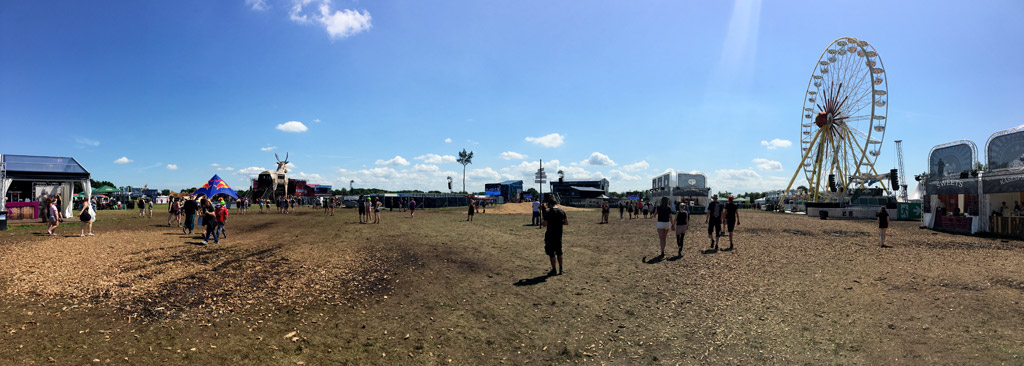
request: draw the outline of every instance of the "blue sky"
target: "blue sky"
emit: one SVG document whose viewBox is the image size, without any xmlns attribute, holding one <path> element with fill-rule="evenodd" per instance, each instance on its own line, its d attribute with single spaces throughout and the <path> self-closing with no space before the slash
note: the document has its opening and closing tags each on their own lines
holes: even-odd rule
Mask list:
<svg viewBox="0 0 1024 366">
<path fill-rule="evenodd" d="M 983 147 L 990 133 L 1024 123 L 1024 50 L 1016 44 L 1024 31 L 1024 1 L 951 2 L 649 1 L 632 2 L 468 1 L 404 1 L 240 0 L 164 2 L 5 2 L 0 5 L 0 120 L 4 138 L 0 153 L 74 156 L 98 179 L 128 185 L 176 189 L 199 186 L 215 173 L 237 188 L 245 187 L 251 174 L 274 166 L 274 153 L 290 153 L 293 175 L 318 183 L 394 189 L 444 190 L 448 174 L 460 181 L 463 167 L 452 159 L 463 148 L 476 152 L 467 177 L 467 189 L 481 192 L 484 183 L 510 179 L 530 180 L 540 158 L 552 172 L 561 167 L 570 179 L 608 177 L 614 191 L 649 188 L 650 178 L 668 169 L 706 172 L 713 190 L 756 191 L 784 188 L 798 165 L 800 111 L 808 79 L 821 52 L 837 37 L 852 36 L 872 43 L 885 64 L 890 100 L 884 145 L 876 166 L 882 171 L 896 166 L 893 140 L 903 139 L 907 175 L 924 171 L 930 147 L 966 137 Z M 766 144 L 775 139 L 791 141 L 791 146 Z"/>
</svg>

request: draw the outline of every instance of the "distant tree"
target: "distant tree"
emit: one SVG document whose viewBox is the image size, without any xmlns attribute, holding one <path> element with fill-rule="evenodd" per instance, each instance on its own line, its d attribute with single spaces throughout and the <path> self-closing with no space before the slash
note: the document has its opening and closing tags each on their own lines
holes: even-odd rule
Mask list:
<svg viewBox="0 0 1024 366">
<path fill-rule="evenodd" d="M 801 185 L 796 188 L 796 189 L 800 191 L 804 191 L 804 192 L 808 191 L 808 188 L 805 186 Z"/>
<path fill-rule="evenodd" d="M 106 186 L 115 187 L 117 186 L 111 182 L 107 181 L 98 181 L 90 179 L 91 184 L 94 189 L 97 188 Z"/>
<path fill-rule="evenodd" d="M 184 189 L 179 192 L 183 193 L 194 193 L 197 189 L 197 187 L 192 187 L 190 188 Z"/>
<path fill-rule="evenodd" d="M 524 192 L 524 194 L 529 194 L 536 199 L 539 198 L 539 193 L 536 189 L 531 187 L 531 188 L 526 189 Z"/>
<path fill-rule="evenodd" d="M 237 190 L 236 193 L 237 194 L 239 198 L 243 198 L 249 192 L 246 190 Z"/>
<path fill-rule="evenodd" d="M 463 176 L 463 188 L 462 192 L 466 192 L 465 186 L 466 172 L 466 166 L 472 163 L 473 154 L 472 150 L 467 153 L 466 149 L 464 149 L 458 154 L 459 156 L 457 162 L 463 165 L 464 169 Z"/>
<path fill-rule="evenodd" d="M 168 189 L 164 189 L 162 190 L 161 191 L 161 195 L 166 196 L 167 196 L 172 192 Z"/>
</svg>

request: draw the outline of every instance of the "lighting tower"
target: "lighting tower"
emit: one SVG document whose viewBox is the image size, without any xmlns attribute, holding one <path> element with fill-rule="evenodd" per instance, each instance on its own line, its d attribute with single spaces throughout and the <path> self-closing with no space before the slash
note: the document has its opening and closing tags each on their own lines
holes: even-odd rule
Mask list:
<svg viewBox="0 0 1024 366">
<path fill-rule="evenodd" d="M 900 197 L 903 202 L 907 202 L 908 198 L 907 185 L 905 177 L 903 160 L 902 149 L 902 140 L 895 140 L 895 144 L 897 153 L 898 164 L 899 172 L 898 170 L 900 189 Z"/>
</svg>

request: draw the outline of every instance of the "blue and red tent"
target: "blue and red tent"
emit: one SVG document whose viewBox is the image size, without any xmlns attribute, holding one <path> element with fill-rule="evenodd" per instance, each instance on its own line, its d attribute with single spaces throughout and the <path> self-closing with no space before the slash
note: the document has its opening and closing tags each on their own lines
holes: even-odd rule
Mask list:
<svg viewBox="0 0 1024 366">
<path fill-rule="evenodd" d="M 214 175 L 208 182 L 194 192 L 195 196 L 201 194 L 211 198 L 219 194 L 223 194 L 238 199 L 237 193 L 226 184 L 218 175 Z"/>
</svg>

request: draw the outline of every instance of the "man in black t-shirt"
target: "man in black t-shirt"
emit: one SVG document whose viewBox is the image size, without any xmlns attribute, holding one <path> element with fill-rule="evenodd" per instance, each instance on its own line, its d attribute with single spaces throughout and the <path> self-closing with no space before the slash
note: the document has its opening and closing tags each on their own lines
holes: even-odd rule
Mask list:
<svg viewBox="0 0 1024 366">
<path fill-rule="evenodd" d="M 734 196 L 728 196 L 728 202 L 725 206 L 725 212 L 726 224 L 730 243 L 729 250 L 733 249 L 733 235 L 734 227 L 739 224 L 738 207 L 734 202 Z"/>
<path fill-rule="evenodd" d="M 721 222 L 722 206 L 718 201 L 718 196 L 713 194 L 711 202 L 708 203 L 707 212 L 705 223 L 708 223 L 708 234 L 711 241 L 711 249 L 718 250 L 717 238 L 720 236 L 721 230 Z"/>
<path fill-rule="evenodd" d="M 551 270 L 548 275 L 562 274 L 562 241 L 563 227 L 568 224 L 567 216 L 564 211 L 556 207 L 557 203 L 553 195 L 549 195 L 547 202 L 548 209 L 544 212 L 541 226 L 547 228 L 545 235 L 545 252 L 549 257 L 551 265 Z M 556 262 L 556 256 L 558 265 L 557 272 L 555 266 Z"/>
<path fill-rule="evenodd" d="M 186 234 L 186 228 L 187 230 L 187 234 L 191 235 L 194 229 L 194 225 L 196 216 L 196 213 L 198 209 L 198 205 L 193 197 L 189 197 L 183 205 L 183 210 L 185 214 L 185 222 L 182 228 L 183 230 L 183 234 Z"/>
</svg>

